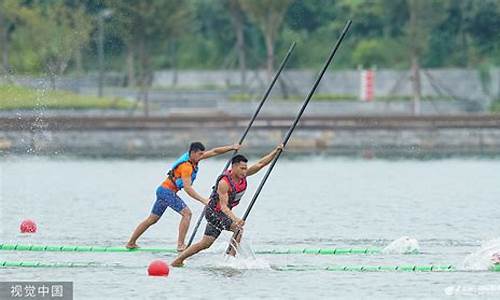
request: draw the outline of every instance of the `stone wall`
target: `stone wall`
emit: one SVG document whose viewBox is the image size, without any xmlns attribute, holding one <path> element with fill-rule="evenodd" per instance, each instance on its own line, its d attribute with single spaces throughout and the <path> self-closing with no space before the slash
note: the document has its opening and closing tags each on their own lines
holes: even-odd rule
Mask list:
<svg viewBox="0 0 500 300">
<path fill-rule="evenodd" d="M 368 128 L 355 130 L 347 129 L 299 129 L 294 134 L 286 150 L 293 153 L 321 153 L 360 156 L 359 155 L 420 157 L 430 155 L 500 155 L 500 128 L 456 128 L 372 129 Z M 0 153 L 7 154 L 90 155 L 107 156 L 171 156 L 185 150 L 189 142 L 196 140 L 202 141 L 209 147 L 233 143 L 238 140 L 241 133 L 240 129 L 215 130 L 199 128 L 195 130 L 90 130 L 86 131 L 74 130 L 58 130 L 48 131 L 40 130 L 28 131 L 14 130 L 0 130 Z M 243 152 L 251 154 L 260 154 L 271 149 L 280 142 L 285 134 L 285 129 L 255 129 L 247 138 Z"/>
</svg>

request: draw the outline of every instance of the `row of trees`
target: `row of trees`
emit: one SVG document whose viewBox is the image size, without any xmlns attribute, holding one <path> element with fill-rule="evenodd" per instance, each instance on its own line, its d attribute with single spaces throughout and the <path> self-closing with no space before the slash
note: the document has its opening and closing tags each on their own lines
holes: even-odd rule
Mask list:
<svg viewBox="0 0 500 300">
<path fill-rule="evenodd" d="M 71 62 L 81 68 L 82 64 L 81 51 L 90 43 L 93 27 L 91 19 L 83 6 L 70 6 L 60 1 L 53 1 L 53 3 L 43 5 L 36 3 L 29 4 L 18 0 L 1 0 L 0 5 L 0 46 L 2 54 L 2 72 L 12 72 L 18 70 L 22 72 L 43 72 L 49 74 L 53 82 L 56 75 L 64 73 Z"/>
<path fill-rule="evenodd" d="M 360 65 L 397 68 L 442 67 L 472 67 L 500 64 L 500 0 L 317 0 L 313 1 L 283 0 L 150 0 L 146 1 L 124 0 L 1 0 L 0 5 L 0 44 L 2 56 L 2 71 L 7 72 L 24 73 L 45 72 L 53 76 L 67 71 L 80 72 L 96 70 L 98 66 L 97 54 L 99 49 L 98 24 L 103 24 L 103 35 L 106 69 L 127 72 L 129 84 L 148 85 L 153 69 L 211 68 L 241 68 L 243 83 L 247 68 L 266 68 L 270 77 L 274 66 L 276 55 L 282 55 L 292 41 L 300 43 L 291 65 L 296 68 L 313 68 L 319 66 L 347 19 L 354 19 L 353 27 L 345 46 L 350 50 L 342 51 L 338 66 L 353 68 Z"/>
</svg>

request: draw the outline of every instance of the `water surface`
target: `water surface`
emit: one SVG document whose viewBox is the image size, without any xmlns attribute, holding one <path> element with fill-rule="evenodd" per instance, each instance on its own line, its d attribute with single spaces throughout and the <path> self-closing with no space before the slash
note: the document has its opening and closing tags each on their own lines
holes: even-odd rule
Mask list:
<svg viewBox="0 0 500 300">
<path fill-rule="evenodd" d="M 174 255 L 143 253 L 74 253 L 0 252 L 0 260 L 57 262 L 64 261 L 96 262 L 124 266 L 81 269 L 0 269 L 0 280 L 61 280 L 74 281 L 75 299 L 182 298 L 200 299 L 226 297 L 237 299 L 266 298 L 302 299 L 307 298 L 446 298 L 445 288 L 452 286 L 477 286 L 500 283 L 500 274 L 484 272 L 430 273 L 342 273 L 323 271 L 284 272 L 269 268 L 289 265 L 311 265 L 320 267 L 336 264 L 461 264 L 468 253 L 478 250 L 481 242 L 498 237 L 500 202 L 500 160 L 454 159 L 428 161 L 408 160 L 357 160 L 322 157 L 305 157 L 279 162 L 248 219 L 245 241 L 252 249 L 279 249 L 295 247 L 351 247 L 384 246 L 403 235 L 418 239 L 423 255 L 389 255 L 351 256 L 259 255 L 256 260 L 246 259 L 229 266 L 222 254 L 230 234 L 222 236 L 212 249 L 189 260 L 185 268 L 172 270 L 169 278 L 154 278 L 146 276 L 146 266 L 154 259 L 172 260 Z M 148 215 L 154 200 L 155 189 L 162 180 L 172 159 L 158 160 L 89 160 L 85 159 L 11 157 L 1 160 L 0 240 L 5 243 L 119 246 L 124 245 L 135 226 Z M 175 245 L 179 215 L 168 209 L 162 219 L 139 240 L 139 245 L 170 247 Z M 195 188 L 206 195 L 224 164 L 222 160 L 203 161 Z M 35 219 L 40 230 L 34 235 L 21 235 L 18 230 L 21 219 Z M 236 212 L 241 216 L 264 172 L 249 179 L 250 190 Z M 197 219 L 202 206 L 181 193 Z M 500 297 L 499 293 L 488 296 Z"/>
</svg>

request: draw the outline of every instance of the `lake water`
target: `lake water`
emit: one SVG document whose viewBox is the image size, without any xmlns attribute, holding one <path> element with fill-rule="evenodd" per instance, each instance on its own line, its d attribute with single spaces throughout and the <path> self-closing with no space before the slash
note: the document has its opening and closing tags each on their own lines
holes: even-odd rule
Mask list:
<svg viewBox="0 0 500 300">
<path fill-rule="evenodd" d="M 452 264 L 460 267 L 468 254 L 479 249 L 481 242 L 498 238 L 500 225 L 500 160 L 479 159 L 413 160 L 359 160 L 323 157 L 280 159 L 246 223 L 245 247 L 253 249 L 283 249 L 295 247 L 382 247 L 405 235 L 418 240 L 422 255 L 357 255 L 343 256 L 311 255 L 260 255 L 227 261 L 222 254 L 230 235 L 223 235 L 212 249 L 187 261 L 184 268 L 171 270 L 169 277 L 147 277 L 147 265 L 154 259 L 173 260 L 174 254 L 132 253 L 106 253 L 0 252 L 0 261 L 91 262 L 117 265 L 91 268 L 0 268 L 0 280 L 74 281 L 75 299 L 205 299 L 209 298 L 236 299 L 373 298 L 377 299 L 400 298 L 429 299 L 450 298 L 445 291 L 451 287 L 464 287 L 500 286 L 500 273 L 486 272 L 411 273 L 399 272 L 328 272 L 319 269 L 330 265 Z M 172 160 L 109 160 L 65 158 L 35 158 L 25 157 L 3 157 L 0 163 L 1 194 L 0 209 L 0 243 L 118 246 L 124 245 L 137 224 L 148 215 L 154 200 L 154 193 Z M 161 220 L 147 231 L 138 242 L 141 246 L 175 247 L 179 216 L 168 209 Z M 220 160 L 201 162 L 201 170 L 195 188 L 206 196 L 225 162 Z M 264 171 L 249 179 L 250 188 L 243 202 L 235 211 L 241 216 L 262 175 Z M 25 218 L 36 220 L 38 227 L 37 234 L 25 235 L 19 233 L 19 224 Z M 279 271 L 275 269 L 286 265 L 317 266 L 318 270 L 298 271 Z M 201 205 L 181 194 L 193 211 L 192 228 L 201 210 Z M 486 293 L 489 298 L 499 299 L 498 291 Z"/>
</svg>

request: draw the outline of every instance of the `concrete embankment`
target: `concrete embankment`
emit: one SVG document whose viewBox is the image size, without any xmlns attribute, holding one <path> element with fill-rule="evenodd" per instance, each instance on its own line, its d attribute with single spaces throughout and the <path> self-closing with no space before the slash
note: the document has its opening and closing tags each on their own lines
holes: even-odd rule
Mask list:
<svg viewBox="0 0 500 300">
<path fill-rule="evenodd" d="M 248 122 L 247 118 L 225 116 L 139 117 L 65 117 L 61 116 L 41 117 L 5 117 L 0 117 L 0 154 L 22 154 L 26 153 L 47 154 L 118 156 L 154 156 L 175 155 L 184 150 L 189 142 L 197 140 L 202 141 L 209 147 L 237 142 Z M 413 117 L 409 116 L 369 117 L 344 116 L 338 117 L 305 116 L 290 142 L 288 151 L 299 153 L 321 153 L 360 156 L 395 156 L 418 157 L 434 155 L 500 155 L 500 115 L 466 115 L 462 116 L 431 116 Z M 265 116 L 256 121 L 247 139 L 244 152 L 254 154 L 268 150 L 281 141 L 293 119 L 292 117 L 279 117 Z"/>
</svg>

